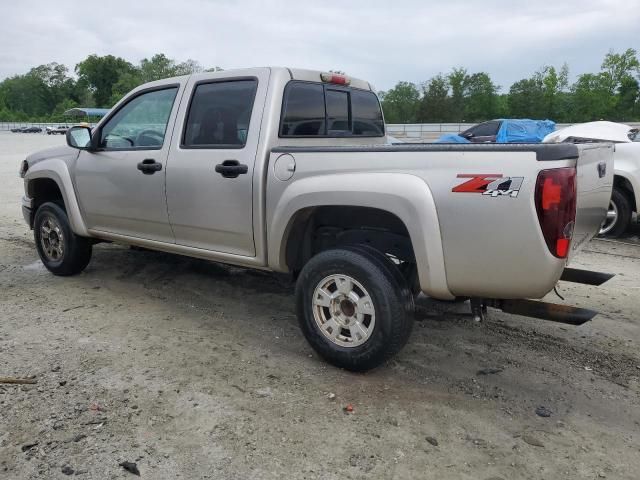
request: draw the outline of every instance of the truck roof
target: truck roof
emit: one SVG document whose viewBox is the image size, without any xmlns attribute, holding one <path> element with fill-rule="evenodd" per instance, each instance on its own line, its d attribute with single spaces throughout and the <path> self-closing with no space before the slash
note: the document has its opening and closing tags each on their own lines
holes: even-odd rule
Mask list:
<svg viewBox="0 0 640 480">
<path fill-rule="evenodd" d="M 196 73 L 192 75 L 210 78 L 215 78 L 217 73 L 222 77 L 227 77 L 236 73 L 240 76 L 247 76 L 253 70 L 268 68 L 272 71 L 280 71 L 293 80 L 298 80 L 316 82 L 322 82 L 321 74 L 331 73 L 327 71 L 282 67 L 272 66 L 274 67 L 259 67 L 236 69 L 224 70 L 217 72 L 206 72 Z M 374 90 L 370 83 L 364 80 L 353 77 L 347 74 L 337 74 L 348 78 L 350 87 L 367 90 Z M 174 82 L 188 76 L 188 75 L 173 77 L 146 83 L 144 86 L 146 87 Z"/>
<path fill-rule="evenodd" d="M 317 82 L 322 81 L 320 77 L 322 73 L 329 73 L 324 71 L 293 68 L 287 68 L 290 74 L 292 79 L 297 80 L 312 81 Z M 368 82 L 361 79 L 355 78 L 347 74 L 339 73 L 349 78 L 350 82 L 349 86 L 356 88 L 368 90 L 374 90 Z M 274 68 L 281 68 L 279 67 L 271 67 Z"/>
</svg>

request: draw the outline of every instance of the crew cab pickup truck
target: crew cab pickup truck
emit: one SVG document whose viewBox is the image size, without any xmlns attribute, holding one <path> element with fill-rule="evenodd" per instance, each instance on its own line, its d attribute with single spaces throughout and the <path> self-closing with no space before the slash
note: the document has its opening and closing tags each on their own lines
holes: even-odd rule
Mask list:
<svg viewBox="0 0 640 480">
<path fill-rule="evenodd" d="M 289 273 L 296 281 L 296 309 L 302 331 L 316 352 L 335 365 L 353 370 L 366 370 L 382 363 L 400 350 L 411 332 L 413 300 L 420 292 L 443 301 L 470 297 L 473 316 L 480 320 L 486 307 L 577 324 L 588 320 L 595 312 L 520 299 L 542 298 L 562 278 L 596 284 L 591 273 L 566 269 L 568 260 L 597 232 L 606 214 L 613 183 L 612 149 L 610 145 L 536 144 L 526 145 L 388 144 L 379 100 L 368 82 L 332 73 L 286 68 L 261 68 L 190 75 L 144 84 L 125 96 L 95 128 L 73 127 L 66 134 L 67 146 L 36 153 L 24 160 L 20 169 L 24 182 L 23 214 L 34 233 L 36 247 L 43 264 L 55 275 L 74 275 L 86 268 L 95 242 L 110 241 L 247 267 Z"/>
</svg>

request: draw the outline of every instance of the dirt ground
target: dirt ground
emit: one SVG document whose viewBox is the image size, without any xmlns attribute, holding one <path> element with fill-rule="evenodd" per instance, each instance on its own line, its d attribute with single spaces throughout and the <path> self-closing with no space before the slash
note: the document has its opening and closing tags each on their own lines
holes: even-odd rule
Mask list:
<svg viewBox="0 0 640 480">
<path fill-rule="evenodd" d="M 37 385 L 0 385 L 0 479 L 67 479 L 67 473 L 89 479 L 136 478 L 118 463 L 134 461 L 145 479 L 299 479 L 415 478 L 434 479 L 638 479 L 640 470 L 640 244 L 637 230 L 622 242 L 592 241 L 574 264 L 618 275 L 600 288 L 561 283 L 566 302 L 603 312 L 592 321 L 578 328 L 491 311 L 488 321 L 474 325 L 467 313 L 468 305 L 422 301 L 409 345 L 390 363 L 364 375 L 334 369 L 319 359 L 305 342 L 295 320 L 292 287 L 273 275 L 109 244 L 96 245 L 92 261 L 84 273 L 72 278 L 53 277 L 39 262 L 31 234 L 20 215 L 21 180 L 17 176 L 19 162 L 27 153 L 64 142 L 64 138 L 1 132 L 0 143 L 0 376 L 36 377 Z M 535 414 L 540 406 L 551 412 L 547 418 Z M 342 410 L 351 403 L 353 413 Z"/>
</svg>

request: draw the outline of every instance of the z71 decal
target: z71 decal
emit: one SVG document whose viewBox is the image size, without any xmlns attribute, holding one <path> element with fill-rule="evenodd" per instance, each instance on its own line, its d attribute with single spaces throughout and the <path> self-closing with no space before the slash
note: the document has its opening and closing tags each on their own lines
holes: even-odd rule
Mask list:
<svg viewBox="0 0 640 480">
<path fill-rule="evenodd" d="M 466 178 L 467 180 L 453 188 L 451 192 L 460 193 L 477 193 L 493 197 L 506 196 L 513 198 L 517 197 L 525 177 L 505 177 L 501 174 L 458 174 L 456 178 Z"/>
</svg>

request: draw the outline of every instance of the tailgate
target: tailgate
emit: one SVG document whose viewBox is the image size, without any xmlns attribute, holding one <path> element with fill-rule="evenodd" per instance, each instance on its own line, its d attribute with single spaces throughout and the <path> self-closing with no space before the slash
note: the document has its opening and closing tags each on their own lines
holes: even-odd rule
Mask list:
<svg viewBox="0 0 640 480">
<path fill-rule="evenodd" d="M 577 161 L 577 210 L 572 245 L 569 259 L 578 251 L 592 238 L 597 234 L 606 215 L 612 192 L 614 172 L 613 158 L 614 144 L 600 144 L 577 144 L 579 153 Z"/>
</svg>

